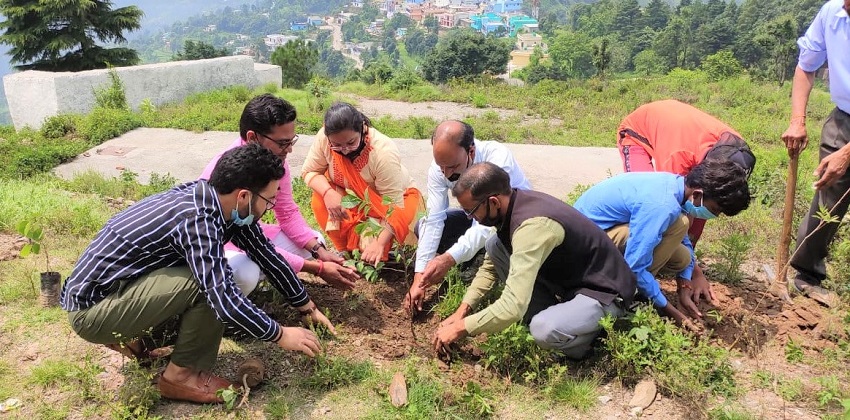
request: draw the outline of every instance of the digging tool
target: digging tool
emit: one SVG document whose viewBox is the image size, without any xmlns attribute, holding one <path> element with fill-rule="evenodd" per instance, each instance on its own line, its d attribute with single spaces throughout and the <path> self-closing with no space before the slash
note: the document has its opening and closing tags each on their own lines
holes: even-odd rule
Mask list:
<svg viewBox="0 0 850 420">
<path fill-rule="evenodd" d="M 791 232 L 794 208 L 795 208 L 795 198 L 798 170 L 799 153 L 792 155 L 790 158 L 786 183 L 783 216 L 782 232 L 780 238 L 776 261 L 776 278 L 770 281 L 769 291 L 774 295 L 788 302 L 792 301 L 788 292 L 794 279 L 789 279 L 787 275 L 788 261 L 788 255 L 791 237 Z"/>
</svg>

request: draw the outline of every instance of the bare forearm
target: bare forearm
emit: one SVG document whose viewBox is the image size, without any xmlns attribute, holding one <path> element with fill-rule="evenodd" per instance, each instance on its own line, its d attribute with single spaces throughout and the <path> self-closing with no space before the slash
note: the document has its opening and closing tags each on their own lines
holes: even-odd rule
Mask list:
<svg viewBox="0 0 850 420">
<path fill-rule="evenodd" d="M 809 97 L 814 84 L 814 73 L 805 71 L 798 66 L 795 71 L 792 86 L 791 98 L 792 108 L 791 116 L 792 122 L 805 123 L 806 110 Z"/>
</svg>

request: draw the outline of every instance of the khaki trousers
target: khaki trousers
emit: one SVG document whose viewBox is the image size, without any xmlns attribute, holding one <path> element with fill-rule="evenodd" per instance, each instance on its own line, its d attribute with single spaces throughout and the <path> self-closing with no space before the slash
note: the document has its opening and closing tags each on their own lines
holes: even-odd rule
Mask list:
<svg viewBox="0 0 850 420">
<path fill-rule="evenodd" d="M 676 274 L 686 268 L 691 262 L 691 254 L 687 247 L 681 243 L 688 231 L 689 223 L 687 215 L 682 215 L 679 219 L 670 226 L 662 235 L 662 240 L 653 251 L 653 259 L 649 271 L 654 276 L 658 276 L 659 272 L 668 272 Z M 622 224 L 609 228 L 606 232 L 621 252 L 624 254 L 629 236 L 629 228 L 628 224 Z"/>
<path fill-rule="evenodd" d="M 137 279 L 122 281 L 118 290 L 93 306 L 82 310 L 69 313 L 69 319 L 74 330 L 80 337 L 92 343 L 105 344 L 127 342 L 150 333 L 163 323 L 179 315 L 180 321 L 171 361 L 181 367 L 208 370 L 214 366 L 224 328 L 198 287 L 197 281 L 186 266 L 159 269 Z"/>
</svg>

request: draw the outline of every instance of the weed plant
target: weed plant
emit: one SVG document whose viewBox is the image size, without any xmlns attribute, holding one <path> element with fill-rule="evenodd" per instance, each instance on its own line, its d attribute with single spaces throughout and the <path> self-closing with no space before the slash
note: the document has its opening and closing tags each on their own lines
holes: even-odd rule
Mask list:
<svg viewBox="0 0 850 420">
<path fill-rule="evenodd" d="M 482 363 L 485 368 L 492 369 L 499 374 L 512 379 L 522 378 L 525 382 L 540 382 L 546 380 L 546 370 L 553 362 L 553 352 L 542 348 L 536 344 L 527 327 L 520 324 L 514 324 L 500 332 L 488 335 L 485 341 L 480 345 L 483 352 Z"/>
<path fill-rule="evenodd" d="M 748 235 L 737 232 L 732 232 L 722 237 L 719 241 L 718 246 L 719 250 L 717 254 L 718 260 L 710 266 L 712 278 L 725 284 L 734 285 L 740 284 L 746 275 L 741 271 L 741 266 L 745 261 L 748 255 L 751 245 L 752 238 Z"/>
<path fill-rule="evenodd" d="M 440 298 L 438 303 L 433 307 L 432 311 L 437 313 L 441 319 L 446 319 L 455 312 L 460 305 L 466 290 L 466 286 L 462 281 L 460 272 L 458 266 L 454 266 L 447 273 L 444 281 L 445 287 L 445 292 Z"/>
<path fill-rule="evenodd" d="M 583 377 L 574 377 L 563 375 L 550 376 L 549 383 L 546 389 L 546 394 L 555 400 L 565 404 L 583 413 L 587 413 L 597 404 L 598 390 L 600 383 L 599 379 L 591 376 Z"/>
<path fill-rule="evenodd" d="M 611 360 L 610 366 L 612 373 L 627 383 L 634 383 L 647 375 L 652 376 L 663 391 L 687 401 L 696 403 L 703 400 L 708 393 L 726 396 L 734 393 L 735 383 L 728 353 L 725 349 L 713 346 L 705 341 L 698 341 L 692 336 L 660 317 L 653 308 L 639 307 L 627 320 L 628 325 L 623 328 L 611 317 L 604 318 L 600 323 L 607 334 L 605 345 Z"/>
<path fill-rule="evenodd" d="M 156 375 L 155 371 L 141 367 L 135 360 L 127 360 L 124 365 L 124 382 L 119 389 L 117 402 L 111 406 L 111 417 L 116 420 L 147 419 L 151 418 L 150 412 L 161 399 L 158 389 L 153 384 L 153 380 Z"/>
<path fill-rule="evenodd" d="M 355 362 L 340 357 L 332 356 L 323 355 L 316 356 L 314 370 L 312 374 L 306 377 L 303 384 L 310 389 L 329 391 L 347 385 L 359 383 L 371 377 L 374 373 L 374 367 L 371 362 Z"/>
</svg>

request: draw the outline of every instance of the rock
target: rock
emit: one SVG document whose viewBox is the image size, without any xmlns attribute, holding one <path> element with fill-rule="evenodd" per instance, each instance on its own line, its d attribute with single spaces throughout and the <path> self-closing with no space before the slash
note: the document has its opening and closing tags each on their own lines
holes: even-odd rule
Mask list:
<svg viewBox="0 0 850 420">
<path fill-rule="evenodd" d="M 644 380 L 637 384 L 634 394 L 629 404 L 629 407 L 638 407 L 642 410 L 650 406 L 654 402 L 657 392 L 654 382 L 650 380 Z"/>
<path fill-rule="evenodd" d="M 742 361 L 738 359 L 733 359 L 731 362 L 731 367 L 736 371 L 740 371 L 742 370 L 744 366 Z"/>
<path fill-rule="evenodd" d="M 406 380 L 404 376 L 401 372 L 396 372 L 393 377 L 389 386 L 389 394 L 392 405 L 396 407 L 402 407 L 408 403 L 408 394 L 406 384 Z"/>
<path fill-rule="evenodd" d="M 608 403 L 612 398 L 611 396 L 603 395 L 603 396 L 596 397 L 600 404 L 604 405 Z"/>
<path fill-rule="evenodd" d="M 800 307 L 794 309 L 794 313 L 801 319 L 797 322 L 802 327 L 811 328 L 815 326 L 819 323 L 818 317 L 807 310 L 807 309 Z"/>
</svg>

